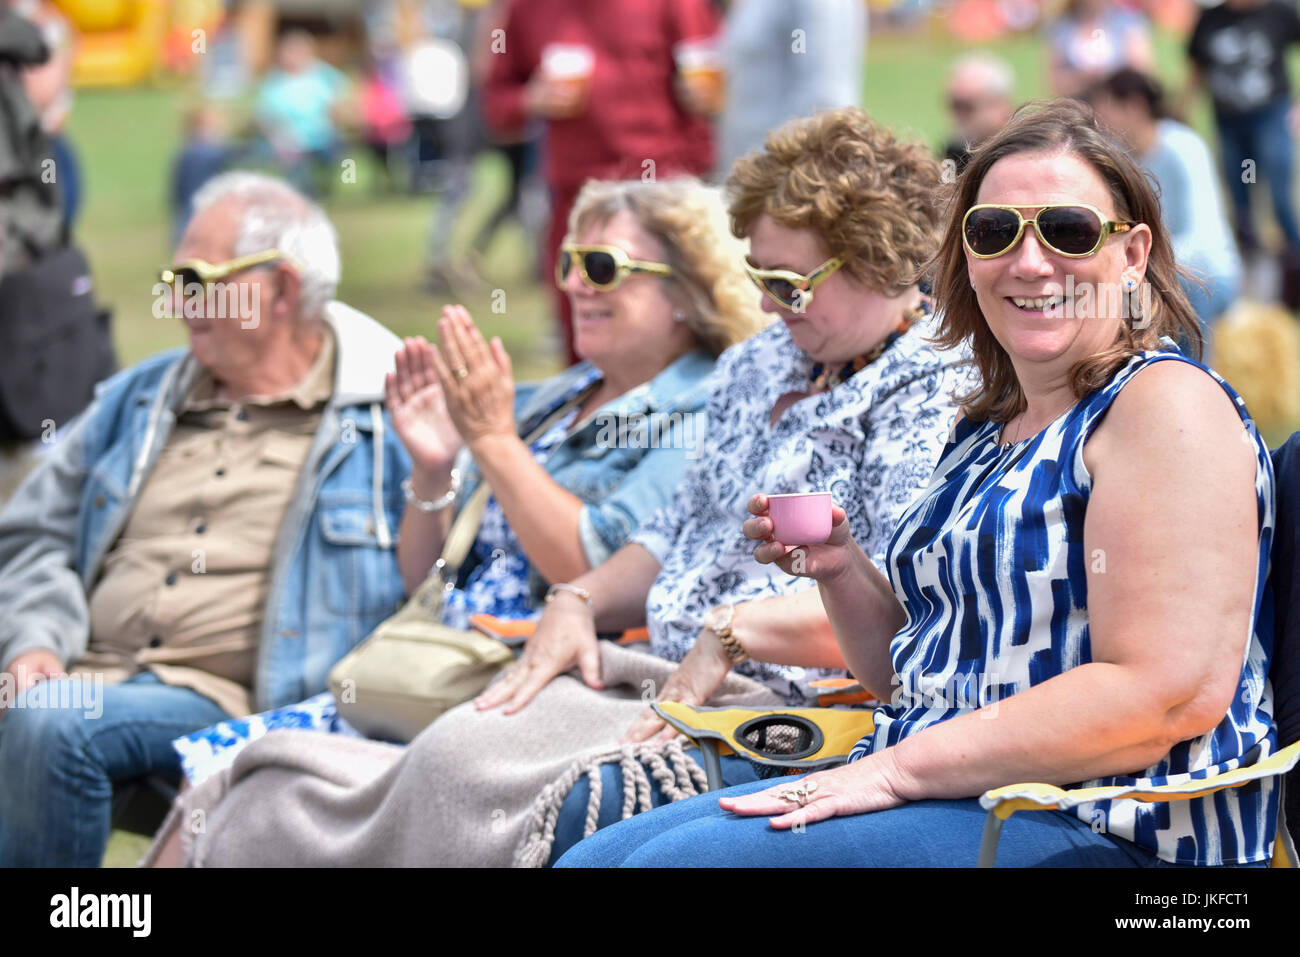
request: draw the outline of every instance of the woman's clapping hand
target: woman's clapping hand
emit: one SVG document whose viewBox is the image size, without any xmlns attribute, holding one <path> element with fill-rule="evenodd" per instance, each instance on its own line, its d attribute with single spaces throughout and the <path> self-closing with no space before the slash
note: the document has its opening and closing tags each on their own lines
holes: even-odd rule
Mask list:
<svg viewBox="0 0 1300 957">
<path fill-rule="evenodd" d="M 433 363 L 434 347 L 421 337 L 405 339 L 395 358 L 395 372 L 387 374 L 385 381 L 386 401 L 395 430 L 411 456 L 416 471 L 431 476 L 448 475 L 457 454 L 464 444 L 449 414 Z"/>
<path fill-rule="evenodd" d="M 477 441 L 486 437 L 503 436 L 515 437 L 514 398 L 515 393 L 511 362 L 499 338 L 494 338 L 489 345 L 463 306 L 449 305 L 444 308 L 439 324 L 440 346 L 432 358 L 450 417 L 465 442 L 473 448 Z"/>
</svg>

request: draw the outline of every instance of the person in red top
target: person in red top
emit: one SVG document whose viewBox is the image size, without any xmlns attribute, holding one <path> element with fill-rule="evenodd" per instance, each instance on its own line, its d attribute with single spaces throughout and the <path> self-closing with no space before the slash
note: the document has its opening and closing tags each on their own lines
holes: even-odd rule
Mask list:
<svg viewBox="0 0 1300 957">
<path fill-rule="evenodd" d="M 516 133 L 535 116 L 547 121 L 542 165 L 551 196 L 551 220 L 543 257 L 544 281 L 549 281 L 573 201 L 586 179 L 664 178 L 681 174 L 706 175 L 714 164 L 714 131 L 707 117 L 720 108 L 718 98 L 679 77 L 675 57 L 681 44 L 710 39 L 718 33 L 721 24 L 710 0 L 508 0 L 502 33 L 493 32 L 491 65 L 483 93 L 484 111 L 489 125 L 502 136 Z M 575 362 L 568 299 L 557 290 L 556 305 L 568 362 Z"/>
</svg>

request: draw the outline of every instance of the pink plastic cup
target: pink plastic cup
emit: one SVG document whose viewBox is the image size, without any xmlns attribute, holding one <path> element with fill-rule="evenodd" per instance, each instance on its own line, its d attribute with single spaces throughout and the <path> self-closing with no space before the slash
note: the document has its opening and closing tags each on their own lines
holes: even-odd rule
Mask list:
<svg viewBox="0 0 1300 957">
<path fill-rule="evenodd" d="M 829 492 L 801 493 L 768 495 L 769 516 L 773 524 L 773 540 L 786 545 L 807 545 L 823 543 L 828 539 L 832 528 L 832 498 Z"/>
</svg>

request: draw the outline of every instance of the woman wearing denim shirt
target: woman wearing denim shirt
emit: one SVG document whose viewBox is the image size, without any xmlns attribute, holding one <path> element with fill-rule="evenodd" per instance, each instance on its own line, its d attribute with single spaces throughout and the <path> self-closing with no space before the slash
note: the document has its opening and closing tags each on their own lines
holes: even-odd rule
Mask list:
<svg viewBox="0 0 1300 957">
<path fill-rule="evenodd" d="M 485 476 L 492 489 L 478 535 L 442 610 L 443 623 L 464 628 L 476 613 L 514 620 L 536 617 L 549 581 L 563 581 L 605 561 L 654 510 L 667 504 L 703 438 L 703 409 L 716 354 L 756 330 L 762 319 L 742 270 L 744 245 L 730 236 L 718 192 L 689 178 L 659 183 L 591 181 L 579 196 L 556 280 L 573 300 L 576 345 L 585 360 L 548 381 L 516 387 L 501 340 L 485 341 L 462 306 L 446 306 L 439 322 L 440 347 L 419 339 L 406 339 L 386 384 L 395 429 L 412 457 L 412 473 L 405 485 L 408 503 L 398 534 L 398 562 L 408 594 L 416 590 L 438 558 L 457 502 L 464 502 Z M 296 705 L 201 730 L 176 741 L 188 779 L 194 784 L 229 764 L 248 742 L 277 727 L 347 731 L 327 693 Z M 569 410 L 529 444 L 522 439 L 567 405 Z"/>
<path fill-rule="evenodd" d="M 499 339 L 486 343 L 463 306 L 446 307 L 439 322 L 440 348 L 409 339 L 388 384 L 388 408 L 413 461 L 406 512 L 399 531 L 398 560 L 408 592 L 413 592 L 434 565 L 451 522 L 450 502 L 463 499 L 484 478 L 492 490 L 475 547 L 444 614 L 448 623 L 464 625 L 467 614 L 488 613 L 511 618 L 532 617 L 550 582 L 563 582 L 606 560 L 650 513 L 668 502 L 702 436 L 698 421 L 716 355 L 759 329 L 761 318 L 739 267 L 745 249 L 727 231 L 718 193 L 689 178 L 664 183 L 590 181 L 579 195 L 557 266 L 556 283 L 572 300 L 575 346 L 584 361 L 540 386 L 515 392 L 510 362 Z M 567 412 L 529 445 L 521 437 L 566 405 Z"/>
</svg>

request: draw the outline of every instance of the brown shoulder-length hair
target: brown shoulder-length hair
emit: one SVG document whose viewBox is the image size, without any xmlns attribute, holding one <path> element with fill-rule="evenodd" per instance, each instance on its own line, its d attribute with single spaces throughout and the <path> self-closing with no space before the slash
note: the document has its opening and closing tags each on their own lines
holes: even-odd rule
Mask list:
<svg viewBox="0 0 1300 957">
<path fill-rule="evenodd" d="M 1101 133 L 1090 107 L 1076 100 L 1062 99 L 1025 103 L 1001 131 L 974 151 L 969 165 L 958 179 L 945 233 L 934 263 L 934 299 L 941 322 L 936 341 L 942 348 L 953 348 L 968 341 L 980 375 L 977 387 L 960 398 L 963 414 L 971 419 L 1007 422 L 1025 407 L 1024 396 L 1007 353 L 989 330 L 970 282 L 962 235 L 962 221 L 967 210 L 974 205 L 983 180 L 995 162 L 1013 154 L 1064 152 L 1077 157 L 1095 169 L 1112 196 L 1117 219 L 1147 224 L 1153 237 L 1144 279 L 1149 289 L 1149 314 L 1121 323 L 1113 346 L 1076 364 L 1070 375 L 1073 392 L 1078 399 L 1103 386 L 1132 355 L 1158 347 L 1161 337 L 1187 340 L 1194 358 L 1200 358 L 1202 338 L 1199 321 L 1182 288 L 1169 234 L 1161 219 L 1158 199 L 1147 178 L 1128 156 Z"/>
</svg>

